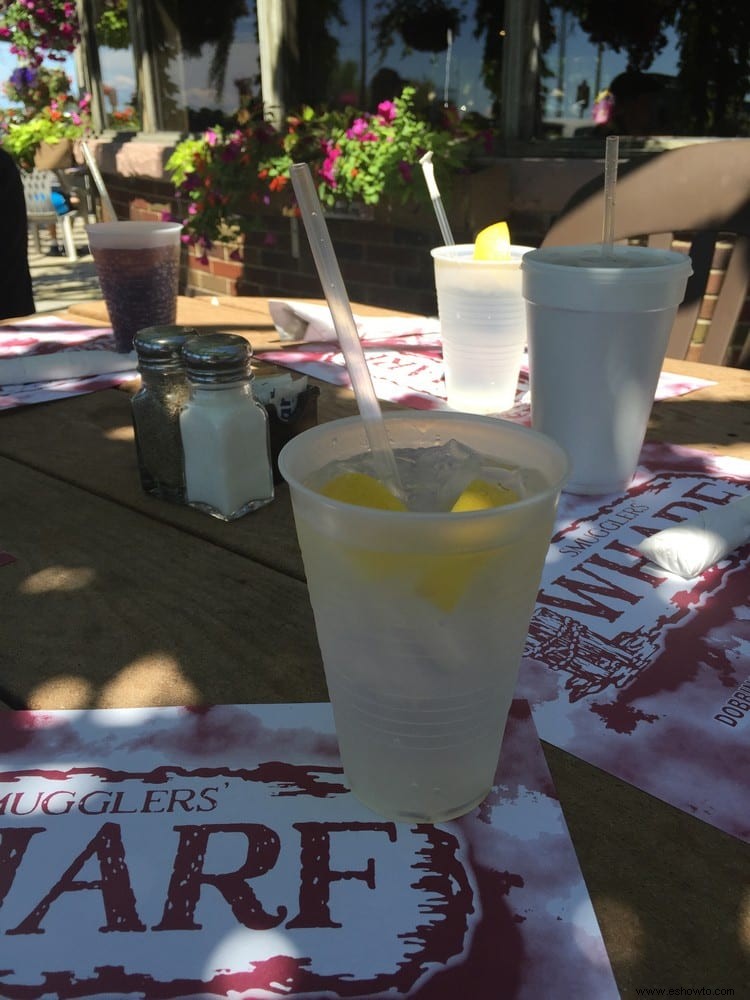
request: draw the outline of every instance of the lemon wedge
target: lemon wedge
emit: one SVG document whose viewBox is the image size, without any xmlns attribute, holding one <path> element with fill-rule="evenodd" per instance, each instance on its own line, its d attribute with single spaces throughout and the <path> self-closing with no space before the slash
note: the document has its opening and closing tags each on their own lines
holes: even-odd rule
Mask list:
<svg viewBox="0 0 750 1000">
<path fill-rule="evenodd" d="M 507 223 L 503 221 L 487 226 L 476 235 L 474 246 L 474 260 L 506 260 L 510 258 L 510 235 Z"/>
<path fill-rule="evenodd" d="M 320 492 L 326 497 L 354 505 L 383 510 L 406 511 L 406 507 L 402 501 L 391 493 L 386 486 L 373 477 L 363 473 L 353 472 L 345 472 L 335 477 L 326 484 Z"/>
<path fill-rule="evenodd" d="M 480 479 L 474 479 L 462 492 L 451 508 L 452 512 L 460 512 L 477 511 L 502 506 L 519 501 L 521 497 L 512 489 Z"/>
</svg>

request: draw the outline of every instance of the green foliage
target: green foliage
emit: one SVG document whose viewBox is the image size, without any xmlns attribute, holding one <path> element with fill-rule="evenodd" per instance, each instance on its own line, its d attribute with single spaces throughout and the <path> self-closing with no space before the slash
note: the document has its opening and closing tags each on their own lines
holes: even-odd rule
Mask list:
<svg viewBox="0 0 750 1000">
<path fill-rule="evenodd" d="M 289 176 L 293 163 L 308 162 L 324 206 L 377 205 L 384 197 L 397 202 L 428 201 L 429 197 L 418 161 L 425 152 L 433 151 L 438 181 L 445 196 L 449 193 L 452 179 L 462 170 L 467 170 L 489 136 L 455 122 L 437 129 L 414 110 L 415 89 L 407 86 L 395 101 L 383 101 L 374 115 L 352 109 L 316 111 L 308 106 L 289 116 L 282 131 L 261 120 L 230 131 L 215 127 L 198 139 L 187 139 L 177 146 L 166 166 L 182 202 L 187 204 L 187 216 L 184 220 L 186 239 L 205 253 L 214 240 L 227 239 L 257 223 L 258 209 L 275 201 L 281 210 L 293 213 L 296 209 Z"/>
</svg>

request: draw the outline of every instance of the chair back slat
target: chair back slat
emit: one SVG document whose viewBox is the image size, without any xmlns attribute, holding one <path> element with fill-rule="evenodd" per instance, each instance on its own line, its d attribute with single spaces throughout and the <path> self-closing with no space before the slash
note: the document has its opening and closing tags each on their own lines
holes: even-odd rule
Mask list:
<svg viewBox="0 0 750 1000">
<path fill-rule="evenodd" d="M 730 345 L 732 334 L 737 325 L 750 289 L 750 236 L 737 236 L 721 285 L 711 321 L 701 354 L 701 360 L 707 363 L 722 364 Z"/>
<path fill-rule="evenodd" d="M 675 233 L 692 235 L 690 250 L 694 273 L 688 284 L 685 300 L 678 313 L 667 350 L 667 356 L 685 358 L 689 353 L 708 363 L 726 364 L 735 329 L 747 296 L 750 274 L 747 241 L 750 236 L 750 139 L 734 139 L 698 143 L 659 153 L 649 159 L 622 164 L 616 190 L 614 238 L 618 241 L 646 238 L 649 245 L 668 249 Z M 574 194 L 546 235 L 542 245 L 560 245 L 597 242 L 601 237 L 603 202 L 603 175 L 588 182 Z M 698 347 L 692 342 L 710 273 L 718 234 L 731 234 L 735 242 L 703 346 Z"/>
</svg>

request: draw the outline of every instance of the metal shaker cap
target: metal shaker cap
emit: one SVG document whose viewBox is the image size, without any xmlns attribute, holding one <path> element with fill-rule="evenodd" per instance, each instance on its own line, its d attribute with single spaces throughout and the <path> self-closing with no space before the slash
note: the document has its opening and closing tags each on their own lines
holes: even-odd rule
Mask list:
<svg viewBox="0 0 750 1000">
<path fill-rule="evenodd" d="M 222 333 L 204 335 L 189 339 L 182 348 L 182 357 L 188 379 L 195 384 L 215 384 L 242 380 L 252 377 L 250 363 L 252 348 L 248 341 L 239 335 Z"/>
<path fill-rule="evenodd" d="M 139 330 L 134 337 L 134 347 L 136 351 L 140 370 L 173 372 L 182 368 L 182 348 L 187 340 L 198 336 L 198 331 L 194 328 L 166 325 L 146 328 Z"/>
</svg>

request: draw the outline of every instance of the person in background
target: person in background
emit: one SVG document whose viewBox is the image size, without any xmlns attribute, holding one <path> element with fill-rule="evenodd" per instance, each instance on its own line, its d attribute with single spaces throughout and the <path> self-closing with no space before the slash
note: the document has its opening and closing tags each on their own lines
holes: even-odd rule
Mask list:
<svg viewBox="0 0 750 1000">
<path fill-rule="evenodd" d="M 578 85 L 576 93 L 576 105 L 578 108 L 579 114 L 579 118 L 583 118 L 585 111 L 589 107 L 591 92 L 588 82 L 584 79 Z"/>
<path fill-rule="evenodd" d="M 635 71 L 627 71 L 615 77 L 610 84 L 608 90 L 597 96 L 594 107 L 594 119 L 597 131 L 604 134 L 641 135 L 660 134 L 663 130 L 660 112 L 660 97 L 663 90 L 663 79 L 656 74 L 648 74 Z"/>
<path fill-rule="evenodd" d="M 79 206 L 79 199 L 74 195 L 70 195 L 59 185 L 55 185 L 52 189 L 50 197 L 56 214 L 60 217 L 69 213 Z M 57 226 L 53 222 L 48 228 L 48 232 L 53 245 L 47 253 L 51 256 L 65 256 L 65 250 L 57 242 Z"/>
<path fill-rule="evenodd" d="M 0 240 L 0 319 L 16 318 L 35 312 L 31 278 L 28 262 L 28 228 L 23 184 L 15 160 L 5 151 L 0 148 L 0 217 L 3 221 L 3 234 Z"/>
</svg>

